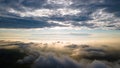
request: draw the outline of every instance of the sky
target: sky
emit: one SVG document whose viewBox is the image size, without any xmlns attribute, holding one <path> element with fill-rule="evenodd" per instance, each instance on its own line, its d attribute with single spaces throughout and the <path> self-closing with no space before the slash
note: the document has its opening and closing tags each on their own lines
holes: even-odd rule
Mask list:
<svg viewBox="0 0 120 68">
<path fill-rule="evenodd" d="M 115 43 L 120 44 L 119 42 L 120 38 L 120 10 L 119 3 L 120 5 L 120 0 L 0 0 L 0 40 L 10 40 L 33 41 L 48 41 L 46 42 L 53 41 L 61 41 L 74 42 L 85 43 L 89 42 L 96 43 L 96 42 L 103 43 L 107 42 L 108 43 Z"/>
<path fill-rule="evenodd" d="M 120 68 L 120 0 L 0 0 L 0 57 L 1 55 L 0 62 L 2 64 L 0 68 L 26 68 L 25 65 L 28 68 Z M 9 62 L 7 61 L 5 60 L 9 60 Z"/>
</svg>

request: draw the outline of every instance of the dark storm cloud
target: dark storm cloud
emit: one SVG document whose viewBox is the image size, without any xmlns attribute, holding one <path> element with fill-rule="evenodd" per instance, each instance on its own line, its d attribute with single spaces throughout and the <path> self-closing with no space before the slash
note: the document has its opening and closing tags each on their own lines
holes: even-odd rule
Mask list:
<svg viewBox="0 0 120 68">
<path fill-rule="evenodd" d="M 91 19 L 88 15 L 84 16 L 86 15 L 79 15 L 79 14 L 76 16 L 71 16 L 67 15 L 63 17 L 57 16 L 53 16 L 49 18 L 48 19 L 56 21 L 64 21 L 62 22 L 67 21 L 73 21 L 77 22 L 82 21 L 82 22 L 92 20 L 92 17 Z"/>
<path fill-rule="evenodd" d="M 119 7 L 118 6 L 120 2 L 119 0 L 98 0 L 100 1 L 92 0 L 84 0 L 86 1 L 82 0 L 73 0 L 73 4 L 70 5 L 70 7 L 79 8 L 86 8 L 84 9 L 90 8 L 91 10 L 88 11 L 92 11 L 92 9 L 100 9 L 98 8 L 101 7 L 105 7 L 107 9 L 109 9 L 107 10 L 111 12 L 114 11 L 119 11 Z M 54 7 L 55 9 L 55 4 L 54 6 L 53 5 L 49 4 L 45 3 L 48 1 L 46 0 L 34 0 L 36 1 L 32 0 L 1 0 L 0 2 L 1 6 L 1 10 L 4 6 L 5 7 L 7 8 L 3 8 L 7 10 L 9 8 L 13 8 L 17 9 L 21 8 L 20 11 L 21 9 L 22 11 L 23 7 L 27 7 L 35 9 L 42 8 L 50 7 L 51 6 L 52 7 L 52 5 Z M 56 5 L 58 5 L 57 3 Z M 46 6 L 47 4 L 48 6 Z M 47 7 L 44 7 L 45 6 Z"/>
<path fill-rule="evenodd" d="M 93 10 L 94 12 L 96 9 L 105 8 L 106 10 L 107 11 L 113 13 L 120 13 L 120 7 L 119 9 L 120 0 L 98 0 L 100 1 L 92 0 L 77 0 L 73 1 L 76 2 L 72 5 L 78 8 L 85 7 L 92 10 L 88 10 L 91 11 Z M 120 14 L 115 14 L 118 15 Z"/>
<path fill-rule="evenodd" d="M 107 13 L 108 12 L 113 13 L 117 16 L 119 17 L 120 15 L 120 9 L 119 4 L 120 6 L 120 0 L 105 0 L 105 5 Z"/>
<path fill-rule="evenodd" d="M 109 29 L 119 29 L 119 27 L 120 25 L 118 24 L 120 20 L 119 19 L 120 14 L 120 10 L 119 6 L 120 2 L 119 0 L 84 0 L 0 0 L 0 16 L 5 18 L 7 19 L 7 23 L 6 24 L 6 20 L 2 18 L 1 20 L 0 18 L 0 28 L 36 28 L 53 27 L 60 26 L 61 28 L 61 25 L 57 24 L 50 24 L 47 22 L 51 20 L 60 22 L 59 21 L 63 23 L 65 25 L 67 20 L 69 22 L 66 24 L 70 24 L 74 27 L 85 27 L 93 29 L 93 28 L 97 28 L 106 27 L 102 29 L 104 29 L 108 28 Z M 98 22 L 104 22 L 104 25 L 97 26 L 100 24 L 95 23 Z M 101 16 L 107 14 L 108 12 L 108 16 L 106 16 L 103 20 Z M 8 19 L 7 17 L 11 17 L 15 18 L 16 21 L 11 20 L 10 18 Z M 20 23 L 18 22 L 23 22 L 23 19 L 30 23 Z M 110 18 L 109 14 L 110 15 L 113 15 L 111 14 L 115 15 Z M 94 15 L 94 13 L 96 13 L 100 15 Z M 111 27 L 109 23 L 111 23 L 111 25 L 115 25 Z M 102 11 L 98 11 L 102 9 L 105 9 Z M 9 23 L 10 26 L 8 26 L 8 21 Z M 98 18 L 96 18 L 96 16 L 100 17 Z M 43 21 L 39 21 L 40 20 L 44 20 Z M 72 26 L 68 26 L 66 27 L 70 27 Z M 38 21 L 40 22 L 39 24 Z M 92 23 L 87 23 L 90 22 Z M 105 24 L 108 23 L 107 25 Z M 99 14 L 100 12 L 101 14 Z M 22 17 L 22 21 L 21 19 Z M 97 21 L 95 20 L 97 19 Z M 106 21 L 107 19 L 107 23 Z M 32 23 L 32 27 L 31 25 Z M 104 12 L 106 13 L 103 13 Z M 95 16 L 92 16 L 93 15 Z M 36 23 L 33 23 L 34 22 Z M 82 23 L 79 23 L 80 22 Z"/>
<path fill-rule="evenodd" d="M 13 8 L 17 9 L 20 8 L 25 7 L 29 7 L 32 8 L 30 7 L 34 8 L 38 8 L 42 7 L 42 5 L 47 1 L 45 0 L 1 0 L 0 3 L 1 5 L 9 8 Z M 20 9 L 20 10 L 21 10 L 22 9 Z"/>
<path fill-rule="evenodd" d="M 44 21 L 40 21 L 27 19 L 11 18 L 9 17 L 0 17 L 0 28 L 40 28 L 49 27 L 58 26 L 62 26 L 64 25 L 60 25 L 56 23 L 53 23 L 51 24 Z"/>
</svg>

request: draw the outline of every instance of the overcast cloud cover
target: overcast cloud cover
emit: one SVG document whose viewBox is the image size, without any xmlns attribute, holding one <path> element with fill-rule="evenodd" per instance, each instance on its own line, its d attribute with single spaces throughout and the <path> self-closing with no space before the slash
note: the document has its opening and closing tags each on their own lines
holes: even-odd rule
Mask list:
<svg viewBox="0 0 120 68">
<path fill-rule="evenodd" d="M 120 7 L 119 9 L 120 0 L 0 0 L 0 28 L 42 28 L 49 27 L 47 28 L 56 27 L 64 27 L 81 28 L 100 29 L 112 29 L 119 30 L 120 28 Z"/>
</svg>

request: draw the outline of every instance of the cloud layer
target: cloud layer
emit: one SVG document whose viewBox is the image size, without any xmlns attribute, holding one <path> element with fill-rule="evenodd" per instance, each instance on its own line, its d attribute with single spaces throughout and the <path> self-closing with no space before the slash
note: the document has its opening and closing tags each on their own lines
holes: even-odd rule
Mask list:
<svg viewBox="0 0 120 68">
<path fill-rule="evenodd" d="M 0 41 L 1 45 L 0 49 L 3 48 L 7 48 L 9 50 L 10 47 L 13 46 L 17 46 L 21 53 L 26 53 L 26 56 L 17 60 L 16 62 L 21 65 L 23 65 L 30 64 L 28 65 L 32 67 L 30 68 L 119 68 L 120 66 L 120 53 L 119 55 L 120 50 L 119 46 L 115 45 L 112 46 L 108 45 L 103 45 L 97 46 L 87 45 L 71 44 L 59 42 L 47 43 L 27 43 L 16 41 L 17 42 L 5 41 Z M 6 61 L 5 59 L 4 61 Z"/>
<path fill-rule="evenodd" d="M 1 0 L 0 3 L 0 28 L 37 28 L 54 27 L 64 27 L 81 28 L 99 29 L 115 29 L 119 30 L 120 26 L 120 8 L 118 7 L 120 3 L 120 1 L 118 0 L 98 0 L 100 1 L 92 0 L 56 0 L 20 0 Z M 62 23 L 59 23 L 60 22 Z"/>
</svg>

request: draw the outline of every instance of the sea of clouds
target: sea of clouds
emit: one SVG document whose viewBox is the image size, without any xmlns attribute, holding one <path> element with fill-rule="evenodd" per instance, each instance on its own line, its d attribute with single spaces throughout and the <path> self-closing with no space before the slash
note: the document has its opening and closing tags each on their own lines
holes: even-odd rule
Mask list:
<svg viewBox="0 0 120 68">
<path fill-rule="evenodd" d="M 8 41 L 0 41 L 1 45 L 5 46 L 18 46 L 20 50 L 20 52 L 23 52 L 27 54 L 28 55 L 22 58 L 23 59 L 19 59 L 15 62 L 19 64 L 24 64 L 31 63 L 31 68 L 120 68 L 120 50 L 119 45 L 112 45 L 114 46 L 106 45 L 101 45 L 97 46 L 93 45 L 78 44 L 66 43 L 61 42 L 45 43 L 35 43 L 29 42 L 31 43 L 26 43 L 18 41 L 14 42 Z"/>
</svg>

